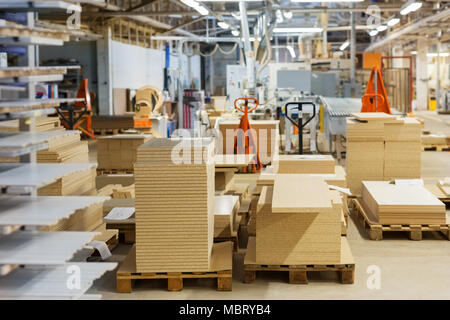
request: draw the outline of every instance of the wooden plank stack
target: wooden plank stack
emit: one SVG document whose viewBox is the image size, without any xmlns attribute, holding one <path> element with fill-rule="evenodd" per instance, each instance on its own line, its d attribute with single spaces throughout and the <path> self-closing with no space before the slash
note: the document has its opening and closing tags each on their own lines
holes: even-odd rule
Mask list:
<svg viewBox="0 0 450 320">
<path fill-rule="evenodd" d="M 214 238 L 228 238 L 232 236 L 236 233 L 235 226 L 236 218 L 240 205 L 239 196 L 227 195 L 223 195 L 219 196 L 215 196 L 214 207 Z"/>
<path fill-rule="evenodd" d="M 341 263 L 341 241 L 347 241 L 341 239 L 341 212 L 338 204 L 333 205 L 332 196 L 325 181 L 321 178 L 308 175 L 284 175 L 275 176 L 275 183 L 273 187 L 264 187 L 259 200 L 256 227 L 256 263 L 261 264 L 284 265 L 317 264 L 326 263 L 324 264 Z"/>
<path fill-rule="evenodd" d="M 214 144 L 212 140 L 206 139 L 189 139 L 181 140 L 159 139 L 152 139 L 138 147 L 137 162 L 134 168 L 136 197 L 135 201 L 136 237 L 136 264 L 137 272 L 193 272 L 208 271 L 210 267 L 214 230 Z"/>
<path fill-rule="evenodd" d="M 421 160 L 420 137 L 421 128 L 419 122 L 409 118 L 403 119 L 390 115 L 382 113 L 360 113 L 351 118 L 347 118 L 347 167 L 348 185 L 351 191 L 355 195 L 361 195 L 361 181 L 381 181 L 396 178 L 400 178 L 411 179 L 420 177 Z"/>
<path fill-rule="evenodd" d="M 112 169 L 133 170 L 133 166 L 136 161 L 137 147 L 151 139 L 153 135 L 139 134 L 117 134 L 119 135 L 107 136 L 99 138 L 97 144 L 97 153 L 98 169 Z"/>
<path fill-rule="evenodd" d="M 382 224 L 417 224 L 438 225 L 446 223 L 446 212 L 445 205 L 424 187 L 415 185 L 397 185 L 382 181 L 364 181 L 362 184 L 362 204 L 367 214 L 376 221 Z"/>
<path fill-rule="evenodd" d="M 36 123 L 36 131 L 62 130 L 64 130 L 64 128 L 60 126 L 60 119 L 57 117 L 49 117 L 46 116 L 42 117 L 38 117 L 35 119 Z M 10 120 L 8 121 L 4 121 L 0 123 L 0 131 L 5 132 L 19 132 L 19 120 Z"/>
</svg>

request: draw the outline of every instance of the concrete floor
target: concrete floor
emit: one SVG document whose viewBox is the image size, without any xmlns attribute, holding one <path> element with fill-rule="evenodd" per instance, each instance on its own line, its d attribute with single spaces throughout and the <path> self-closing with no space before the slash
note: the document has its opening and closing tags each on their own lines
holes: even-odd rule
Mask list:
<svg viewBox="0 0 450 320">
<path fill-rule="evenodd" d="M 450 242 L 437 233 L 425 233 L 423 241 L 409 241 L 406 233 L 386 233 L 384 241 L 371 241 L 351 215 L 347 237 L 356 263 L 355 283 L 351 285 L 339 284 L 336 273 L 322 273 L 318 278 L 314 273 L 309 276 L 310 281 L 309 285 L 288 285 L 286 273 L 258 273 L 256 281 L 252 284 L 244 284 L 242 267 L 245 251 L 235 254 L 233 266 L 233 292 L 216 292 L 214 280 L 206 279 L 199 280 L 191 279 L 185 280 L 183 292 L 167 292 L 165 280 L 136 281 L 131 294 L 115 294 L 115 272 L 110 272 L 101 279 L 96 281 L 89 293 L 102 294 L 104 299 L 270 299 L 446 299 L 450 299 Z M 428 184 L 440 177 L 450 176 L 450 152 L 424 152 L 422 174 Z M 425 116 L 426 126 L 435 133 L 450 133 L 450 118 L 438 116 L 434 113 L 421 113 L 420 117 Z M 369 266 L 377 266 L 380 271 L 381 289 L 369 289 L 367 284 L 370 274 L 366 273 Z M 110 261 L 122 261 L 131 247 L 121 244 L 114 251 Z"/>
</svg>

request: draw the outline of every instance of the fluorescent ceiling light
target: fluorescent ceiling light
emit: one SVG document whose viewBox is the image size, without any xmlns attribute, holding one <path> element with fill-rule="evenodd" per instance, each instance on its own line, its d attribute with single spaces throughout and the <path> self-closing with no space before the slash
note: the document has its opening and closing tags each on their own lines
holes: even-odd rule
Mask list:
<svg viewBox="0 0 450 320">
<path fill-rule="evenodd" d="M 229 29 L 230 26 L 226 23 L 222 21 L 221 21 L 217 23 L 219 27 L 225 30 Z"/>
<path fill-rule="evenodd" d="M 178 14 L 170 14 L 169 17 L 174 18 L 182 18 L 182 15 Z"/>
<path fill-rule="evenodd" d="M 347 41 L 341 45 L 340 50 L 343 51 L 351 44 L 349 43 L 351 42 Z"/>
<path fill-rule="evenodd" d="M 417 55 L 418 52 L 416 51 L 411 51 L 412 56 L 413 55 Z"/>
<path fill-rule="evenodd" d="M 317 28 L 313 27 L 309 28 L 304 28 L 301 27 L 297 28 L 274 28 L 273 31 L 275 33 L 314 33 L 321 32 L 324 30 L 321 28 Z"/>
<path fill-rule="evenodd" d="M 377 30 L 373 30 L 369 32 L 369 35 L 372 37 L 376 36 L 378 33 L 378 31 Z"/>
<path fill-rule="evenodd" d="M 193 8 L 202 15 L 207 15 L 209 14 L 209 10 L 205 7 L 196 1 L 194 0 L 181 0 L 181 2 L 188 6 Z"/>
<path fill-rule="evenodd" d="M 449 57 L 450 54 L 448 53 L 441 52 L 439 55 L 441 57 Z M 428 53 L 427 56 L 430 57 L 437 57 L 438 54 L 436 53 Z"/>
<path fill-rule="evenodd" d="M 388 29 L 388 27 L 384 25 L 380 25 L 379 28 L 378 26 L 376 30 L 379 32 L 382 32 Z"/>
<path fill-rule="evenodd" d="M 398 18 L 394 18 L 390 19 L 387 23 L 387 24 L 389 27 L 393 27 L 394 26 L 400 22 L 400 19 Z"/>
<path fill-rule="evenodd" d="M 241 33 L 237 30 L 232 30 L 231 32 L 233 36 L 239 36 L 240 34 Z"/>
<path fill-rule="evenodd" d="M 412 12 L 419 10 L 423 5 L 424 4 L 420 1 L 409 1 L 409 2 L 405 4 L 400 12 L 401 15 L 406 15 Z"/>
<path fill-rule="evenodd" d="M 294 48 L 292 46 L 288 46 L 286 47 L 289 52 L 290 53 L 292 58 L 296 58 L 296 54 Z"/>
</svg>

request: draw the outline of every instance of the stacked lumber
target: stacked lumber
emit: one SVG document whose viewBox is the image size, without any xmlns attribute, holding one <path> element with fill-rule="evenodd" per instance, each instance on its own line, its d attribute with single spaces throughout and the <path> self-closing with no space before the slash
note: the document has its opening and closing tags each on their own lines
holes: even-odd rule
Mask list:
<svg viewBox="0 0 450 320">
<path fill-rule="evenodd" d="M 376 221 L 382 224 L 417 224 L 438 225 L 446 223 L 446 212 L 445 205 L 429 191 L 424 187 L 416 185 L 397 185 L 382 181 L 364 181 L 362 184 L 362 204 L 367 214 Z"/>
<path fill-rule="evenodd" d="M 444 134 L 429 134 L 425 135 L 425 134 L 421 136 L 421 141 L 423 145 L 428 146 L 445 146 L 450 145 L 450 137 L 449 137 Z"/>
<path fill-rule="evenodd" d="M 136 259 L 137 272 L 195 272 L 208 271 L 210 267 L 214 230 L 214 142 L 209 139 L 195 139 L 175 140 L 154 138 L 138 147 L 136 163 L 134 169 L 135 180 Z"/>
<path fill-rule="evenodd" d="M 107 136 L 99 138 L 97 144 L 97 153 L 98 169 L 115 169 L 132 170 L 136 159 L 137 147 L 151 139 L 153 135 L 139 134 L 117 134 L 119 135 Z"/>
<path fill-rule="evenodd" d="M 92 119 L 92 126 L 93 130 L 108 130 L 121 129 L 125 130 L 134 128 L 134 120 L 133 113 L 129 115 L 119 115 L 121 116 L 115 115 L 114 116 L 100 115 L 94 116 Z"/>
<path fill-rule="evenodd" d="M 321 178 L 308 175 L 284 175 L 275 176 L 275 182 L 273 187 L 264 187 L 259 200 L 256 227 L 256 263 L 261 264 L 286 265 L 313 264 L 327 263 L 325 264 L 339 263 L 341 259 L 341 218 L 338 205 L 333 205 L 332 196 L 325 181 Z"/>
<path fill-rule="evenodd" d="M 346 166 L 348 183 L 349 188 L 354 195 L 361 195 L 361 181 L 381 181 L 394 178 L 420 178 L 420 142 L 418 139 L 420 136 L 420 123 L 413 119 L 404 119 L 383 113 L 358 113 L 347 119 L 347 162 Z"/>
<path fill-rule="evenodd" d="M 325 174 L 335 174 L 335 161 L 331 155 L 279 155 L 278 158 L 274 162 L 273 167 L 278 173 L 283 174 L 304 174 L 308 173 Z"/>
<path fill-rule="evenodd" d="M 95 189 L 96 168 L 90 169 L 73 173 L 65 176 L 59 179 L 55 182 L 44 187 L 38 189 L 38 196 L 59 196 L 80 195 L 84 195 L 90 192 Z"/>
<path fill-rule="evenodd" d="M 224 195 L 220 196 L 215 196 L 214 207 L 214 238 L 229 238 L 238 231 L 235 229 L 235 225 L 236 219 L 240 204 L 239 197 L 231 195 Z"/>
</svg>

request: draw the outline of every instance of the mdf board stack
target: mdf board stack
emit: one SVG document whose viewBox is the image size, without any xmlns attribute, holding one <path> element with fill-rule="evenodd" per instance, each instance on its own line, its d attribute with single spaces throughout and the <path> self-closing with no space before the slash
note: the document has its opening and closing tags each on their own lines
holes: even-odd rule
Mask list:
<svg viewBox="0 0 450 320">
<path fill-rule="evenodd" d="M 44 187 L 38 189 L 38 196 L 62 196 L 79 195 L 83 195 L 89 193 L 95 189 L 96 168 L 91 169 L 85 170 L 73 173 L 65 176 L 59 179 L 55 182 Z"/>
<path fill-rule="evenodd" d="M 238 196 L 228 195 L 223 195 L 221 196 L 215 196 L 214 209 L 214 238 L 227 238 L 232 236 L 235 231 L 235 224 L 237 213 L 239 209 L 240 202 Z"/>
<path fill-rule="evenodd" d="M 108 136 L 99 138 L 97 144 L 97 153 L 98 169 L 115 169 L 132 170 L 137 156 L 137 148 L 144 143 L 151 139 L 153 135 L 127 134 L 118 134 L 120 135 Z"/>
<path fill-rule="evenodd" d="M 321 178 L 308 175 L 279 175 L 275 177 L 274 187 L 264 187 L 259 200 L 256 227 L 256 263 L 261 264 L 286 265 L 313 264 L 327 263 L 325 264 L 339 263 L 341 259 L 341 218 L 337 205 L 333 205 L 332 196 L 325 181 Z"/>
<path fill-rule="evenodd" d="M 362 113 L 360 114 L 354 114 L 354 118 L 347 118 L 347 150 L 346 165 L 348 185 L 352 193 L 355 195 L 361 194 L 361 181 L 365 180 L 372 181 L 382 181 L 384 178 L 384 141 L 385 137 L 384 126 L 384 122 L 396 118 L 384 113 Z"/>
<path fill-rule="evenodd" d="M 190 139 L 176 140 L 155 138 L 140 146 L 137 153 L 137 162 L 134 168 L 136 199 L 135 197 L 136 241 L 136 260 L 137 272 L 195 272 L 208 271 L 210 267 L 214 230 L 214 144 L 212 140 L 206 139 Z"/>
<path fill-rule="evenodd" d="M 36 131 L 40 131 L 61 130 L 65 128 L 60 126 L 60 119 L 57 117 L 38 117 L 35 119 L 36 123 Z M 9 121 L 4 121 L 0 123 L 0 131 L 5 132 L 19 132 L 19 120 L 11 120 Z"/>
<path fill-rule="evenodd" d="M 94 116 L 92 119 L 92 126 L 93 130 L 108 130 L 121 129 L 125 130 L 134 128 L 134 113 L 130 114 L 124 115 L 116 115 L 112 116 L 100 115 Z"/>
<path fill-rule="evenodd" d="M 61 137 L 58 141 L 51 141 L 48 149 L 37 152 L 37 161 L 40 163 L 85 163 L 89 162 L 89 158 L 88 141 L 81 141 L 80 131 L 72 131 L 75 133 L 73 135 Z"/>
<path fill-rule="evenodd" d="M 381 224 L 416 224 L 439 225 L 446 224 L 446 211 L 444 203 L 443 203 L 424 187 L 412 185 L 395 185 L 388 182 L 364 181 L 362 184 L 362 201 L 364 208 L 370 216 Z"/>
<path fill-rule="evenodd" d="M 78 210 L 73 214 L 69 217 L 60 221 L 54 225 L 45 227 L 40 229 L 40 231 L 92 231 L 99 227 L 99 226 L 103 224 L 103 204 L 94 204 L 85 209 Z"/>
<path fill-rule="evenodd" d="M 412 118 L 406 118 L 397 122 L 389 123 L 385 123 L 385 149 L 384 172 L 384 180 L 388 180 L 397 178 L 402 179 L 409 179 L 420 178 L 421 174 L 421 123 Z"/>
<path fill-rule="evenodd" d="M 277 159 L 274 160 L 273 166 L 277 173 L 282 174 L 286 173 L 289 174 L 305 174 L 309 173 L 324 174 L 335 174 L 335 163 L 334 158 L 330 155 L 279 155 Z"/>
</svg>

